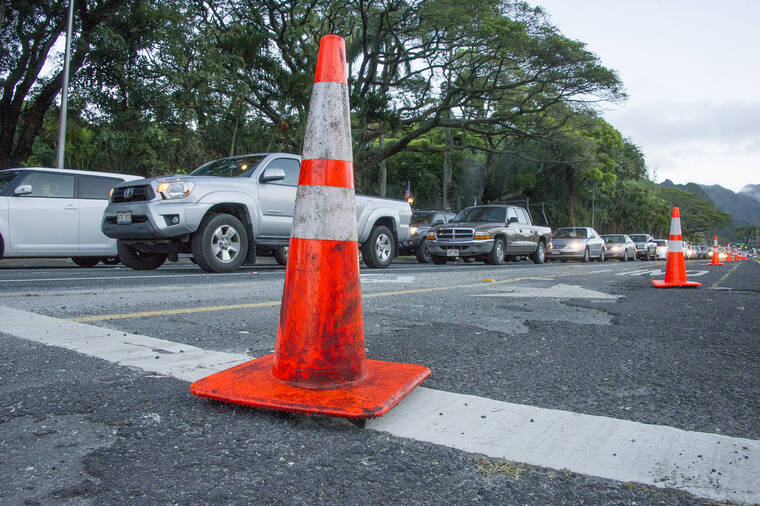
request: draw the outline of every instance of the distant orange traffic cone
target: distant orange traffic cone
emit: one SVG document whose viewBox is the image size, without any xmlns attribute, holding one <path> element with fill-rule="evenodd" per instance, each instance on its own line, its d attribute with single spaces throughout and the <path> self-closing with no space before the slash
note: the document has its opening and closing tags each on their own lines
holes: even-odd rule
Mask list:
<svg viewBox="0 0 760 506">
<path fill-rule="evenodd" d="M 204 378 L 191 384 L 191 392 L 198 396 L 269 409 L 362 419 L 383 415 L 431 374 L 429 368 L 419 365 L 367 360 L 365 355 L 359 272 L 353 165 L 344 39 L 336 35 L 326 35 L 321 40 L 305 135 L 281 309 L 274 353 Z"/>
<path fill-rule="evenodd" d="M 679 207 L 674 207 L 672 213 L 671 227 L 669 238 L 665 280 L 653 280 L 652 282 L 655 287 L 665 288 L 670 287 L 694 287 L 701 286 L 701 283 L 687 281 L 683 248 Z"/>
<path fill-rule="evenodd" d="M 733 262 L 734 260 L 733 256 L 731 252 L 731 244 L 729 243 L 727 244 L 726 253 L 726 262 Z"/>
<path fill-rule="evenodd" d="M 707 265 L 709 265 L 720 266 L 725 265 L 720 262 L 720 257 L 718 245 L 718 240 L 717 236 L 714 236 L 714 241 L 712 259 L 711 263 Z"/>
</svg>

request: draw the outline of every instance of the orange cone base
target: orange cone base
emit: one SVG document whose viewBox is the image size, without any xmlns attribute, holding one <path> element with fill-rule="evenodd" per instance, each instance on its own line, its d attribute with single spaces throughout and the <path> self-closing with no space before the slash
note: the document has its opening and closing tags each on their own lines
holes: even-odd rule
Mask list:
<svg viewBox="0 0 760 506">
<path fill-rule="evenodd" d="M 238 365 L 194 382 L 190 388 L 191 393 L 197 396 L 259 408 L 360 419 L 382 416 L 431 374 L 430 368 L 419 365 L 370 360 L 366 361 L 366 375 L 363 379 L 344 386 L 322 390 L 301 388 L 276 379 L 272 376 L 273 354 Z"/>
<path fill-rule="evenodd" d="M 663 280 L 652 280 L 652 284 L 656 287 L 661 288 L 684 287 L 695 287 L 702 286 L 702 284 L 698 282 L 686 281 L 680 281 L 682 282 L 675 281 L 671 282 L 667 282 Z"/>
</svg>

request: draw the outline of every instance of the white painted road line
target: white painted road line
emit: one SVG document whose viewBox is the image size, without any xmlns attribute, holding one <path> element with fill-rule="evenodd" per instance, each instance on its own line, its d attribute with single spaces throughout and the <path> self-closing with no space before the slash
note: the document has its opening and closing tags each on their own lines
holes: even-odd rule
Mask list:
<svg viewBox="0 0 760 506">
<path fill-rule="evenodd" d="M 447 446 L 492 457 L 621 481 L 681 489 L 701 497 L 717 500 L 760 503 L 760 441 L 712 434 L 686 431 L 680 429 L 516 404 L 419 387 L 384 417 L 368 421 L 367 428 L 395 435 Z M 248 355 L 211 351 L 170 341 L 77 323 L 0 306 L 0 333 L 67 349 L 122 365 L 177 378 L 189 382 L 251 359 Z"/>
<path fill-rule="evenodd" d="M 760 441 L 687 431 L 665 426 L 650 425 L 629 421 L 515 404 L 419 387 L 382 418 L 369 421 L 366 427 L 395 435 L 452 447 L 497 458 L 627 482 L 636 482 L 663 488 L 677 488 L 705 498 L 755 503 L 760 501 Z"/>
<path fill-rule="evenodd" d="M 228 276 L 254 275 L 284 273 L 283 269 L 278 271 L 263 272 L 255 271 L 242 271 L 231 273 L 219 273 L 215 274 L 201 273 L 188 274 L 146 275 L 114 276 L 71 277 L 41 278 L 11 279 L 2 279 L 1 282 L 6 283 L 27 283 L 40 282 L 63 281 L 79 281 L 102 280 L 120 280 L 143 279 L 172 278 L 195 277 L 208 277 L 213 276 L 213 278 Z"/>
</svg>

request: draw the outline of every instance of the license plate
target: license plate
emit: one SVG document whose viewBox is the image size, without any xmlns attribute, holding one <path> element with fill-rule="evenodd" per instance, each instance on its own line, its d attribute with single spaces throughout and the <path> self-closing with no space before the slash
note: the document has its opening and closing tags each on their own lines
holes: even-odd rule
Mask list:
<svg viewBox="0 0 760 506">
<path fill-rule="evenodd" d="M 119 224 L 131 224 L 132 222 L 132 216 L 131 211 L 125 211 L 123 212 L 117 212 L 116 219 L 116 223 Z"/>
<path fill-rule="evenodd" d="M 447 249 L 447 257 L 458 257 L 459 255 L 459 250 L 457 249 Z"/>
</svg>

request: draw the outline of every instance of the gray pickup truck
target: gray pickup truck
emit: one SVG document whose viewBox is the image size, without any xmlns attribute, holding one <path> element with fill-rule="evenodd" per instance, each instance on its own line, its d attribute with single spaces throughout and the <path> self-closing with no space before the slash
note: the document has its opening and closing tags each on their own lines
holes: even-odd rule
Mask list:
<svg viewBox="0 0 760 506">
<path fill-rule="evenodd" d="M 533 225 L 530 215 L 526 210 L 520 207 L 504 205 L 483 205 L 466 208 L 447 224 L 430 229 L 426 238 L 433 264 L 441 264 L 460 258 L 467 260 L 481 260 L 491 264 L 501 264 L 508 258 L 528 256 L 536 263 L 544 263 L 547 246 L 551 243 L 551 228 Z"/>
<path fill-rule="evenodd" d="M 200 267 L 209 272 L 232 272 L 244 263 L 254 264 L 257 255 L 274 256 L 281 265 L 285 263 L 292 225 L 294 206 L 300 168 L 300 156 L 286 153 L 264 153 L 231 157 L 208 162 L 188 175 L 177 175 L 132 181 L 115 186 L 103 215 L 101 229 L 106 236 L 116 239 L 119 258 L 125 265 L 138 270 L 156 269 L 167 259 L 177 261 L 180 254 L 189 254 Z M 397 253 L 397 245 L 408 238 L 411 208 L 405 201 L 356 195 L 357 231 L 363 260 L 370 268 L 386 268 Z"/>
</svg>

